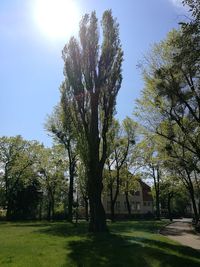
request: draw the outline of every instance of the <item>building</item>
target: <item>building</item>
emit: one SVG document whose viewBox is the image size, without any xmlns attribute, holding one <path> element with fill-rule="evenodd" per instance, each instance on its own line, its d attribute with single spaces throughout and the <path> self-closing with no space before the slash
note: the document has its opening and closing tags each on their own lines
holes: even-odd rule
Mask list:
<svg viewBox="0 0 200 267">
<path fill-rule="evenodd" d="M 191 216 L 191 218 L 194 214 L 194 211 L 192 202 L 190 199 L 190 201 L 186 207 L 186 210 L 185 211 L 187 216 Z M 195 199 L 197 211 L 199 211 L 200 214 L 200 200 L 196 198 Z"/>
<path fill-rule="evenodd" d="M 129 201 L 131 208 L 131 214 L 143 215 L 148 214 L 153 214 L 153 200 L 151 192 L 151 189 L 147 184 L 140 180 L 138 184 L 138 186 L 137 190 L 130 192 L 129 197 Z M 117 216 L 126 217 L 128 214 L 127 204 L 125 194 L 123 193 L 119 193 L 116 203 L 115 208 L 115 215 Z M 103 205 L 107 216 L 109 217 L 110 211 L 110 194 L 105 192 L 102 199 Z"/>
</svg>

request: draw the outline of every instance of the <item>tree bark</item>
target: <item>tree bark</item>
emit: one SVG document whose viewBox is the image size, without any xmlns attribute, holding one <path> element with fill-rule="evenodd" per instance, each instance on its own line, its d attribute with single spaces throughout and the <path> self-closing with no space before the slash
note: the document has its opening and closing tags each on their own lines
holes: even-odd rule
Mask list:
<svg viewBox="0 0 200 267">
<path fill-rule="evenodd" d="M 115 193 L 111 203 L 111 219 L 113 223 L 115 220 L 115 206 L 119 192 L 120 180 L 120 176 L 119 172 L 120 170 L 118 166 L 117 167 L 117 172 L 116 177 L 117 175 L 116 180 L 116 189 L 114 188 L 115 189 Z"/>
<path fill-rule="evenodd" d="M 197 224 L 199 220 L 199 216 L 196 203 L 195 196 L 194 188 L 193 183 L 191 179 L 191 177 L 189 172 L 185 167 L 185 169 L 187 176 L 188 180 L 186 180 L 188 190 L 190 194 L 191 199 L 194 213 L 194 218 L 195 224 Z"/>
<path fill-rule="evenodd" d="M 89 231 L 92 232 L 103 232 L 107 231 L 106 222 L 106 217 L 104 208 L 101 199 L 101 194 L 103 189 L 102 176 L 102 172 L 100 168 L 99 168 L 94 171 L 92 171 L 96 168 L 91 168 L 89 175 L 88 191 L 89 195 L 90 212 Z"/>
<path fill-rule="evenodd" d="M 168 215 L 171 222 L 173 220 L 171 210 L 171 202 L 172 196 L 169 192 L 168 197 Z"/>
<path fill-rule="evenodd" d="M 8 198 L 7 204 L 6 215 L 6 219 L 9 220 L 11 219 L 11 210 L 12 210 L 11 206 L 11 202 Z"/>
<path fill-rule="evenodd" d="M 115 212 L 115 203 L 113 201 L 113 183 L 111 183 L 110 186 L 110 209 L 111 221 L 114 222 Z"/>
<path fill-rule="evenodd" d="M 89 221 L 89 214 L 88 203 L 88 199 L 86 198 L 84 198 L 85 206 L 85 217 L 86 221 Z"/>
<path fill-rule="evenodd" d="M 51 209 L 52 211 L 51 206 L 51 202 L 49 199 L 48 207 L 48 211 L 47 218 L 49 222 L 51 219 Z"/>
<path fill-rule="evenodd" d="M 90 208 L 90 212 L 89 231 L 92 232 L 103 232 L 107 231 L 106 220 L 106 216 L 104 208 L 101 200 L 101 196 L 103 188 L 103 182 L 102 184 L 103 176 L 103 169 L 106 158 L 104 157 L 102 163 L 99 155 L 100 151 L 100 147 L 99 128 L 98 121 L 99 123 L 98 104 L 98 99 L 99 95 L 92 92 L 90 92 L 91 96 L 91 117 L 90 132 L 88 140 L 89 150 L 88 173 L 88 192 Z M 103 155 L 106 152 L 103 150 Z"/>
<path fill-rule="evenodd" d="M 51 210 L 51 219 L 54 220 L 55 216 L 55 202 L 54 197 L 52 197 L 52 201 Z"/>
<path fill-rule="evenodd" d="M 41 198 L 39 205 L 39 219 L 41 222 L 42 218 L 42 209 L 43 205 L 43 201 Z"/>
<path fill-rule="evenodd" d="M 160 177 L 159 168 L 156 168 L 156 171 L 154 167 L 152 167 L 153 173 L 154 184 L 156 196 L 156 219 L 159 220 L 160 220 Z"/>
<path fill-rule="evenodd" d="M 156 219 L 159 220 L 160 220 L 160 203 L 159 194 L 156 190 Z"/>
<path fill-rule="evenodd" d="M 75 155 L 73 155 L 72 147 L 70 138 L 67 142 L 66 147 L 68 153 L 69 161 L 69 179 L 70 177 L 69 184 L 68 202 L 68 221 L 71 222 L 72 222 L 73 218 L 73 206 L 74 198 L 73 200 L 74 186 L 74 182 L 75 168 L 76 162 Z"/>
<path fill-rule="evenodd" d="M 198 205 L 199 217 L 200 215 L 200 201 L 199 199 Z"/>
<path fill-rule="evenodd" d="M 113 200 L 111 203 L 111 221 L 114 222 L 115 220 L 115 203 Z"/>
<path fill-rule="evenodd" d="M 68 202 L 68 221 L 71 222 L 72 222 L 73 218 L 73 198 L 74 182 L 74 172 L 72 168 L 74 167 L 70 166 L 70 178 L 69 187 Z"/>
<path fill-rule="evenodd" d="M 190 194 L 193 208 L 194 214 L 195 225 L 196 224 L 197 224 L 199 220 L 199 215 L 197 210 L 197 206 L 196 203 L 193 189 L 188 190 L 190 191 Z"/>
<path fill-rule="evenodd" d="M 128 214 L 130 219 L 131 216 L 131 208 L 128 195 L 128 193 L 126 190 L 125 195 L 126 201 Z"/>
</svg>

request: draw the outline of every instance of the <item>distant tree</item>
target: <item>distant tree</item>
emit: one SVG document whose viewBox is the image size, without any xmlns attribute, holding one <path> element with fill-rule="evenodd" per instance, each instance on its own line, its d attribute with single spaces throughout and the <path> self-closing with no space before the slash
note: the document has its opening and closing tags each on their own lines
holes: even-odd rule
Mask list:
<svg viewBox="0 0 200 267">
<path fill-rule="evenodd" d="M 180 145 L 174 144 L 172 143 L 167 149 L 171 148 L 168 152 L 168 159 L 167 164 L 165 163 L 166 167 L 168 170 L 172 170 L 178 180 L 182 182 L 188 192 L 189 195 L 192 203 L 194 214 L 195 222 L 198 222 L 199 218 L 198 208 L 196 200 L 199 197 L 196 197 L 196 192 L 198 192 L 199 181 L 199 176 L 196 175 L 196 169 L 198 169 L 199 161 L 192 153 L 183 147 L 178 146 Z M 163 142 L 164 144 L 164 139 Z"/>
<path fill-rule="evenodd" d="M 171 222 L 173 220 L 172 201 L 175 196 L 177 191 L 180 190 L 180 183 L 177 182 L 176 176 L 174 177 L 173 178 L 173 173 L 168 173 L 170 172 L 166 173 L 165 174 L 160 184 L 160 199 L 162 210 L 166 205 L 168 218 L 169 218 Z"/>
<path fill-rule="evenodd" d="M 137 125 L 133 120 L 127 117 L 122 123 L 121 127 L 117 120 L 112 126 L 109 133 L 110 138 L 109 139 L 109 155 L 106 161 L 106 168 L 107 166 L 106 177 L 107 188 L 110 196 L 111 210 L 111 220 L 114 221 L 115 217 L 115 207 L 118 195 L 119 195 L 121 182 L 122 182 L 122 175 L 121 171 L 130 159 L 132 156 L 132 149 L 135 144 L 135 133 Z"/>
<path fill-rule="evenodd" d="M 107 157 L 107 134 L 110 127 L 115 110 L 116 98 L 121 85 L 122 78 L 121 71 L 121 67 L 123 56 L 119 36 L 119 27 L 110 10 L 104 12 L 102 20 L 102 46 L 99 45 L 99 35 L 96 16 L 95 12 L 84 16 L 80 24 L 79 41 L 72 37 L 63 49 L 64 71 L 65 79 L 61 90 L 61 102 L 63 107 L 70 107 L 71 110 L 70 115 L 74 125 L 76 138 L 80 156 L 86 168 L 88 180 L 88 191 L 90 210 L 90 216 L 89 231 L 98 232 L 107 230 L 105 212 L 101 200 L 101 195 L 103 187 L 102 176 L 105 161 Z"/>
<path fill-rule="evenodd" d="M 0 161 L 1 167 L 0 182 L 3 192 L 2 196 L 3 198 L 3 205 L 6 209 L 6 218 L 11 220 L 16 210 L 16 195 L 24 188 L 26 183 L 28 183 L 27 180 L 30 179 L 29 176 L 34 176 L 32 167 L 35 161 L 36 157 L 34 152 L 34 148 L 38 146 L 38 142 L 31 142 L 24 140 L 21 136 L 11 137 L 4 137 L 6 136 L 0 138 Z"/>
<path fill-rule="evenodd" d="M 35 173 L 33 172 L 25 173 L 22 178 L 16 187 L 15 194 L 13 194 L 12 199 L 12 212 L 11 219 L 17 219 L 21 220 L 30 219 L 34 219 L 38 218 L 39 210 L 39 204 L 41 200 L 40 188 L 40 184 Z"/>
<path fill-rule="evenodd" d="M 138 156 L 137 160 L 139 165 L 143 168 L 143 175 L 153 180 L 153 195 L 155 200 L 156 214 L 156 219 L 160 219 L 160 185 L 163 175 L 163 164 L 162 159 L 158 153 L 158 147 L 159 143 L 156 135 L 144 131 L 143 133 L 143 137 L 137 145 L 137 150 L 138 150 L 137 154 Z"/>
<path fill-rule="evenodd" d="M 73 123 L 71 119 L 70 112 L 70 106 L 62 105 L 65 103 L 61 102 L 60 105 L 56 106 L 54 109 L 53 113 L 49 116 L 47 121 L 45 125 L 45 127 L 48 131 L 53 137 L 56 142 L 58 142 L 64 146 L 67 152 L 68 162 L 69 183 L 68 200 L 68 211 L 67 218 L 68 216 L 68 221 L 72 222 L 73 216 L 73 204 L 74 200 L 73 196 L 74 192 L 74 183 L 76 171 L 76 164 L 78 157 L 77 144 L 75 139 L 75 135 Z"/>
<path fill-rule="evenodd" d="M 131 217 L 131 212 L 132 212 L 131 208 L 131 204 L 129 199 L 130 195 L 134 195 L 132 194 L 137 191 L 139 187 L 139 180 L 141 179 L 141 175 L 138 173 L 132 173 L 131 174 L 130 169 L 126 163 L 121 171 L 121 180 L 122 178 L 121 185 L 121 192 L 124 193 L 126 201 L 126 206 L 128 213 L 129 217 Z M 133 167 L 132 165 L 131 167 Z"/>
<path fill-rule="evenodd" d="M 171 163 L 176 171 L 178 176 L 183 182 L 189 191 L 193 205 L 195 214 L 195 222 L 199 221 L 196 211 L 194 183 L 195 185 L 194 173 L 199 172 L 200 150 L 200 144 L 199 139 L 200 135 L 200 115 L 199 78 L 199 66 L 200 62 L 199 43 L 200 39 L 199 28 L 190 23 L 183 23 L 181 29 L 171 31 L 165 40 L 154 46 L 150 54 L 146 57 L 143 72 L 145 82 L 145 86 L 142 93 L 142 97 L 138 100 L 137 113 L 143 126 L 150 132 L 154 133 L 162 139 L 160 143 L 162 148 L 171 156 L 167 160 L 168 169 Z"/>
<path fill-rule="evenodd" d="M 199 118 L 200 100 L 198 92 L 199 84 L 199 62 L 200 58 L 199 54 L 199 35 L 196 36 L 181 29 L 180 31 L 173 31 L 169 33 L 167 39 L 154 46 L 151 54 L 147 57 L 144 69 L 144 73 L 145 87 L 142 93 L 142 97 L 138 102 L 138 115 L 144 118 L 140 121 L 151 131 L 152 131 L 174 143 L 174 142 L 178 144 L 191 152 L 200 159 L 199 128 L 200 116 Z M 179 139 L 172 130 L 174 126 L 178 126 L 183 135 L 186 137 L 184 141 Z M 167 127 L 167 131 L 162 131 Z M 165 128 L 163 128 L 163 124 L 165 124 Z"/>
<path fill-rule="evenodd" d="M 54 219 L 55 218 L 55 214 L 56 196 L 62 192 L 61 188 L 66 186 L 65 172 L 66 162 L 65 156 L 63 150 L 62 146 L 56 145 L 58 146 L 54 146 L 51 148 L 47 148 L 41 147 L 41 148 L 38 152 L 38 163 L 37 167 L 38 171 L 39 179 L 42 188 L 43 196 L 47 198 L 47 216 L 48 220 Z"/>
</svg>

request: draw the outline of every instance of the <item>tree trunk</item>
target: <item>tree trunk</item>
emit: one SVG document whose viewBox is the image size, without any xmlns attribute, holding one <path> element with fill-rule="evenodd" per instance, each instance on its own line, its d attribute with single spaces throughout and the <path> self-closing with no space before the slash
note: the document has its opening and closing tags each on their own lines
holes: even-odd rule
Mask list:
<svg viewBox="0 0 200 267">
<path fill-rule="evenodd" d="M 193 208 L 194 214 L 195 225 L 196 224 L 197 224 L 199 220 L 199 215 L 198 214 L 197 207 L 196 203 L 193 189 L 188 190 L 190 191 L 190 194 Z"/>
<path fill-rule="evenodd" d="M 112 199 L 111 206 L 111 221 L 114 222 L 115 220 L 115 203 Z"/>
<path fill-rule="evenodd" d="M 160 203 L 159 192 L 156 191 L 156 219 L 159 220 L 160 220 Z"/>
<path fill-rule="evenodd" d="M 51 215 L 52 215 L 51 219 L 54 220 L 55 216 L 55 205 L 54 196 L 52 196 L 52 200 L 51 211 Z"/>
<path fill-rule="evenodd" d="M 72 168 L 72 165 L 70 168 L 70 176 L 69 187 L 68 202 L 68 221 L 71 222 L 72 222 L 73 218 L 73 196 L 74 184 L 73 186 L 74 182 L 74 172 Z"/>
<path fill-rule="evenodd" d="M 6 220 L 10 220 L 11 218 L 11 204 L 9 199 L 7 203 L 6 216 Z"/>
<path fill-rule="evenodd" d="M 102 204 L 101 198 L 101 194 L 103 189 L 102 176 L 102 172 L 100 168 L 96 169 L 96 171 L 95 168 L 91 168 L 89 173 L 89 177 L 88 190 L 89 196 L 90 212 L 89 231 L 92 232 L 103 232 L 107 231 L 106 222 L 106 217 L 104 208 Z"/>
<path fill-rule="evenodd" d="M 89 214 L 88 203 L 88 199 L 86 198 L 84 198 L 85 206 L 85 217 L 86 221 L 89 221 Z"/>
<path fill-rule="evenodd" d="M 153 174 L 154 184 L 156 196 L 156 219 L 159 220 L 160 220 L 160 174 L 159 167 L 155 168 L 156 167 L 152 167 Z"/>
<path fill-rule="evenodd" d="M 130 219 L 131 217 L 131 208 L 128 196 L 128 192 L 126 190 L 125 194 L 126 200 L 127 209 L 129 217 Z"/>
<path fill-rule="evenodd" d="M 72 141 L 68 140 L 66 149 L 67 148 L 69 160 L 69 174 L 70 178 L 69 185 L 68 202 L 68 221 L 71 222 L 73 221 L 73 206 L 74 198 L 73 200 L 74 186 L 74 178 L 75 170 L 76 160 L 74 155 L 73 154 L 72 149 L 71 142 Z"/>
<path fill-rule="evenodd" d="M 110 212 L 111 218 L 110 218 L 112 222 L 114 222 L 115 212 L 115 204 L 113 200 L 113 183 L 111 183 L 110 186 Z"/>
<path fill-rule="evenodd" d="M 91 93 L 91 119 L 88 140 L 89 149 L 88 178 L 88 191 L 90 208 L 90 212 L 89 231 L 92 232 L 103 232 L 107 231 L 106 220 L 106 216 L 104 208 L 101 200 L 101 196 L 103 188 L 102 178 L 104 165 L 106 159 L 105 156 L 101 162 L 100 159 L 100 149 L 99 126 L 99 120 L 98 99 L 98 95 Z"/>
<path fill-rule="evenodd" d="M 199 220 L 199 216 L 196 203 L 194 190 L 193 183 L 191 179 L 191 176 L 188 170 L 186 169 L 185 169 L 187 176 L 188 179 L 186 180 L 187 184 L 187 187 L 189 191 L 191 198 L 193 208 L 194 214 L 194 218 L 195 224 L 197 224 Z"/>
<path fill-rule="evenodd" d="M 51 209 L 52 211 L 51 206 L 51 202 L 49 199 L 48 207 L 48 211 L 47 218 L 49 222 L 51 219 Z"/>
<path fill-rule="evenodd" d="M 4 177 L 5 181 L 5 197 L 7 209 L 6 210 L 6 219 L 9 220 L 10 220 L 11 216 L 11 203 L 9 195 L 8 184 L 7 164 L 6 163 L 5 169 L 5 173 Z"/>
<path fill-rule="evenodd" d="M 114 197 L 112 198 L 111 205 L 111 219 L 113 223 L 115 220 L 115 206 L 119 192 L 120 180 L 119 174 L 120 168 L 119 169 L 117 165 L 117 172 L 116 176 L 117 174 L 116 181 L 116 188 L 114 188 L 115 190 Z"/>
<path fill-rule="evenodd" d="M 172 197 L 170 193 L 168 195 L 168 215 L 171 222 L 173 220 L 171 210 L 171 201 Z"/>
<path fill-rule="evenodd" d="M 40 222 L 42 219 L 42 210 L 43 202 L 41 198 L 39 205 L 39 218 Z"/>
</svg>

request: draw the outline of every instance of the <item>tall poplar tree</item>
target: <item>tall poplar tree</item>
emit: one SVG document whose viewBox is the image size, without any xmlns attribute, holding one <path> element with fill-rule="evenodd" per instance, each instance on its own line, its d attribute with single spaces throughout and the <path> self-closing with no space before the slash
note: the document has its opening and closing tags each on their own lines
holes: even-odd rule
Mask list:
<svg viewBox="0 0 200 267">
<path fill-rule="evenodd" d="M 113 17 L 110 9 L 104 12 L 101 23 L 102 27 L 102 45 L 99 44 L 99 36 L 98 21 L 94 11 L 90 15 L 86 14 L 80 23 L 79 39 L 72 37 L 63 49 L 64 71 L 65 79 L 62 85 L 61 94 L 61 104 L 64 111 L 66 107 L 71 106 L 71 111 L 70 116 L 74 124 L 79 153 L 85 165 L 88 179 L 88 193 L 90 209 L 90 216 L 89 231 L 96 232 L 106 231 L 106 218 L 104 209 L 102 204 L 101 197 L 103 187 L 102 178 L 102 174 L 107 154 L 107 134 L 110 127 L 115 109 L 117 95 L 120 88 L 122 79 L 121 68 L 123 58 L 123 54 L 119 37 L 119 25 Z"/>
</svg>

